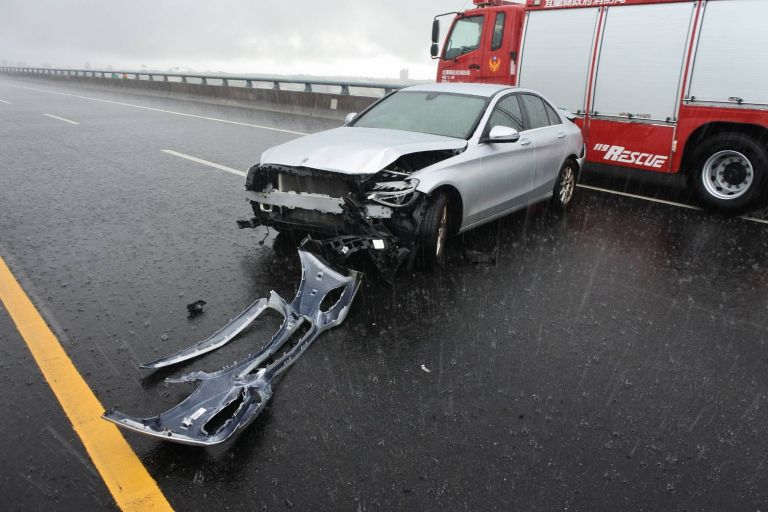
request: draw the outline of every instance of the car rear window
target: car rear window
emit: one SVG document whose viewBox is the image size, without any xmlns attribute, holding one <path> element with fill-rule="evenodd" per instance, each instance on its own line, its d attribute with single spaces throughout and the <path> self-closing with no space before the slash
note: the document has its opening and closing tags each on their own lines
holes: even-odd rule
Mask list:
<svg viewBox="0 0 768 512">
<path fill-rule="evenodd" d="M 418 91 L 399 91 L 382 100 L 355 120 L 351 126 L 370 128 L 390 129 L 423 133 L 466 139 L 470 137 L 487 104 L 486 97 L 449 93 Z"/>
<path fill-rule="evenodd" d="M 525 129 L 534 129 L 549 126 L 550 122 L 547 114 L 543 100 L 535 96 L 527 94 L 522 94 L 520 99 L 528 115 L 528 125 Z"/>
</svg>

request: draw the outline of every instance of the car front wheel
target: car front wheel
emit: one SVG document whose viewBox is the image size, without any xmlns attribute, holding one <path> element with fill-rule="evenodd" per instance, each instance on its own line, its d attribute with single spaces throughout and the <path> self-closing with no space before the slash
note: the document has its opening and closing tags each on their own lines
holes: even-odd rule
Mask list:
<svg viewBox="0 0 768 512">
<path fill-rule="evenodd" d="M 443 265 L 445 261 L 446 244 L 450 233 L 450 209 L 449 200 L 446 194 L 439 191 L 432 196 L 428 198 L 419 227 L 418 233 L 420 262 L 426 267 Z"/>
</svg>

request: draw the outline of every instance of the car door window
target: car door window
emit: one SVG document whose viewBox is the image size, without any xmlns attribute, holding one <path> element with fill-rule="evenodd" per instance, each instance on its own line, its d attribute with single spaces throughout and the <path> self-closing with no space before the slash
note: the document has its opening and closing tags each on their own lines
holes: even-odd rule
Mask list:
<svg viewBox="0 0 768 512">
<path fill-rule="evenodd" d="M 563 123 L 560 117 L 552 107 L 548 103 L 544 102 L 547 113 L 549 120 L 549 125 L 559 125 Z"/>
<path fill-rule="evenodd" d="M 513 128 L 521 132 L 524 128 L 523 117 L 517 94 L 513 94 L 501 99 L 495 107 L 489 119 L 487 131 L 489 131 L 496 126 L 505 126 Z"/>
<path fill-rule="evenodd" d="M 535 129 L 545 127 L 550 125 L 549 117 L 546 110 L 544 101 L 537 96 L 529 94 L 520 94 L 520 100 L 527 115 L 527 123 L 525 129 Z"/>
</svg>

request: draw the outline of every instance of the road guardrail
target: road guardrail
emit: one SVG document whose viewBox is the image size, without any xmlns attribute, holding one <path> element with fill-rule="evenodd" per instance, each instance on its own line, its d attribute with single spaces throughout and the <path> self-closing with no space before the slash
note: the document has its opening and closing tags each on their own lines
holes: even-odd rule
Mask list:
<svg viewBox="0 0 768 512">
<path fill-rule="evenodd" d="M 136 71 L 130 70 L 107 70 L 11 67 L 0 67 L 0 72 L 14 74 L 83 77 L 126 80 L 136 80 L 189 83 L 201 85 L 216 85 L 224 87 L 235 86 L 254 88 L 254 84 L 271 84 L 271 88 L 275 90 L 281 90 L 281 85 L 291 84 L 303 86 L 303 92 L 316 93 L 315 86 L 332 87 L 338 87 L 338 94 L 344 96 L 351 95 L 351 88 L 375 91 L 381 91 L 385 94 L 409 85 L 405 83 L 387 82 L 350 81 L 308 77 L 302 78 L 274 75 L 242 75 L 187 73 L 179 73 L 145 70 Z M 381 94 L 372 94 L 372 98 Z"/>
</svg>

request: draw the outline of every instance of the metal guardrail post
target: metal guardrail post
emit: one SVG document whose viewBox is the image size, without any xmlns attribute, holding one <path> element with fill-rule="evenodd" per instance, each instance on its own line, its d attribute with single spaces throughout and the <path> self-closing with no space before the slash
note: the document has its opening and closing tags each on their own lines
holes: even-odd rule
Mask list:
<svg viewBox="0 0 768 512">
<path fill-rule="evenodd" d="M 163 75 L 163 82 L 168 82 L 169 80 L 169 79 L 168 75 Z"/>
<path fill-rule="evenodd" d="M 347 85 L 342 85 L 341 88 L 341 95 L 344 96 L 349 96 L 350 94 L 349 86 Z"/>
<path fill-rule="evenodd" d="M 229 86 L 229 83 L 227 78 L 223 78 L 222 81 L 222 86 L 227 87 Z"/>
<path fill-rule="evenodd" d="M 274 81 L 273 84 L 273 90 L 281 90 L 280 85 L 281 84 L 277 81 Z"/>
<path fill-rule="evenodd" d="M 185 83 L 183 84 L 189 83 L 187 82 L 187 78 L 186 76 L 182 76 L 181 79 L 181 83 Z"/>
<path fill-rule="evenodd" d="M 312 85 L 311 83 L 306 83 L 304 88 L 304 92 L 312 93 L 313 92 Z"/>
<path fill-rule="evenodd" d="M 201 81 L 200 85 L 208 85 L 206 77 L 201 77 Z"/>
<path fill-rule="evenodd" d="M 253 84 L 252 80 L 248 79 L 250 80 L 246 80 L 246 87 L 249 88 L 253 88 Z"/>
</svg>

